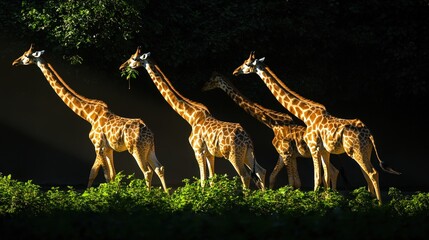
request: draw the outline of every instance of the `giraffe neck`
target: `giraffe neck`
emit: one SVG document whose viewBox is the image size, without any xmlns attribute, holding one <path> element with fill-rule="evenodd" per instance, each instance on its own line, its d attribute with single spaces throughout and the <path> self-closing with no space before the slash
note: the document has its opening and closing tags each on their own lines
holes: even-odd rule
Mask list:
<svg viewBox="0 0 429 240">
<path fill-rule="evenodd" d="M 190 100 L 183 96 L 173 87 L 171 83 L 156 64 L 152 63 L 145 64 L 145 68 L 157 88 L 163 97 L 167 102 L 173 109 L 175 111 L 192 126 L 202 121 L 204 121 L 207 116 L 210 116 L 210 112 L 203 104 Z"/>
<path fill-rule="evenodd" d="M 297 98 L 313 106 L 321 108 L 325 110 L 326 110 L 325 106 L 321 104 L 306 98 L 305 98 L 292 90 L 281 81 L 277 76 L 269 67 L 265 66 L 264 69 L 267 73 L 270 76 L 285 90 L 292 94 L 293 95 Z"/>
<path fill-rule="evenodd" d="M 248 113 L 259 121 L 264 124 L 270 128 L 273 128 L 274 126 L 290 124 L 292 122 L 292 118 L 288 114 L 282 113 L 269 109 L 265 108 L 258 104 L 253 102 L 240 93 L 241 92 L 232 85 L 226 82 L 223 83 L 219 85 L 219 89 L 220 88 L 228 94 L 233 100 L 235 102 Z"/>
<path fill-rule="evenodd" d="M 83 101 L 87 102 L 101 105 L 107 108 L 108 107 L 107 104 L 100 100 L 94 99 L 90 99 L 83 96 L 74 91 L 62 78 L 55 70 L 50 63 L 46 63 L 49 69 L 55 76 L 60 83 L 72 94 Z"/>
<path fill-rule="evenodd" d="M 88 99 L 78 94 L 67 85 L 59 76 L 50 64 L 43 61 L 38 61 L 37 65 L 40 69 L 47 80 L 55 92 L 68 107 L 79 116 L 92 124 L 95 122 L 98 117 L 98 112 L 100 107 L 104 107 L 106 106 L 103 102 L 96 100 Z"/>
<path fill-rule="evenodd" d="M 280 84 L 276 77 L 273 76 L 271 71 L 266 70 L 269 67 L 261 66 L 257 66 L 256 71 L 257 75 L 261 78 L 272 93 L 282 106 L 286 108 L 288 111 L 301 120 L 308 126 L 314 122 L 315 114 L 312 113 L 321 111 L 325 111 L 324 106 L 323 108 L 316 105 L 311 101 L 304 98 L 300 96 L 296 93 L 292 91 L 283 84 L 285 83 Z"/>
</svg>

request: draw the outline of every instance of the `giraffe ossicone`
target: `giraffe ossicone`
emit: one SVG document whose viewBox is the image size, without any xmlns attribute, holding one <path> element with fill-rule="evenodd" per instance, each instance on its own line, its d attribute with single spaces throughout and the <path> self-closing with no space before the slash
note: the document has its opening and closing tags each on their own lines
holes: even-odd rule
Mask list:
<svg viewBox="0 0 429 240">
<path fill-rule="evenodd" d="M 106 181 L 112 181 L 115 177 L 116 173 L 113 160 L 113 151 L 121 152 L 128 151 L 135 159 L 138 165 L 145 177 L 146 183 L 150 190 L 153 172 L 154 170 L 160 179 L 164 191 L 168 192 L 165 182 L 164 175 L 164 168 L 159 162 L 155 154 L 154 137 L 153 133 L 141 119 L 132 119 L 119 116 L 111 112 L 103 101 L 84 97 L 76 92 L 64 81 L 50 64 L 41 57 L 45 50 L 35 51 L 34 44 L 31 44 L 30 49 L 12 63 L 13 66 L 28 65 L 37 65 L 50 85 L 63 102 L 74 112 L 80 117 L 90 123 L 92 127 L 90 132 L 89 137 L 94 146 L 96 154 L 96 158 L 91 169 L 87 187 L 91 187 L 100 169 L 103 169 Z"/>
</svg>

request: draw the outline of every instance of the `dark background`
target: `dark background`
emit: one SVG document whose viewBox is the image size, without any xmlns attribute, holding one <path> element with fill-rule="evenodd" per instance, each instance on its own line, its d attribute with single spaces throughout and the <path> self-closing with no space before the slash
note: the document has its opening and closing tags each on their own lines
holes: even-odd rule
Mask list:
<svg viewBox="0 0 429 240">
<path fill-rule="evenodd" d="M 13 178 L 48 185 L 86 185 L 90 169 L 95 158 L 93 147 L 88 137 L 90 125 L 76 115 L 58 98 L 36 66 L 11 67 L 12 61 L 23 54 L 32 42 L 46 51 L 44 56 L 71 87 L 84 96 L 105 101 L 113 112 L 123 117 L 137 117 L 143 119 L 155 134 L 156 152 L 159 160 L 166 168 L 167 186 L 180 186 L 184 178 L 199 177 L 199 171 L 188 138 L 191 128 L 163 99 L 145 71 L 141 68 L 139 76 L 131 81 L 131 90 L 117 68 L 133 53 L 138 45 L 151 52 L 153 58 L 178 90 L 187 97 L 205 104 L 216 118 L 221 120 L 241 123 L 252 137 L 258 162 L 267 169 L 267 176 L 271 173 L 278 156 L 271 144 L 272 132 L 238 107 L 220 90 L 203 93 L 199 90 L 214 70 L 228 76 L 246 96 L 266 107 L 283 111 L 261 80 L 255 75 L 232 77 L 231 72 L 246 59 L 250 51 L 255 50 L 257 57 L 266 57 L 265 63 L 291 88 L 302 95 L 325 105 L 332 115 L 343 118 L 359 118 L 370 128 L 374 136 L 381 159 L 403 174 L 399 177 L 381 171 L 373 153 L 372 163 L 379 170 L 381 188 L 395 187 L 410 191 L 426 191 L 429 187 L 427 150 L 429 146 L 428 108 L 427 99 L 429 20 L 428 1 L 398 1 L 381 4 L 375 0 L 364 3 L 349 1 L 274 1 L 268 5 L 260 1 L 246 1 L 235 3 L 224 1 L 211 1 L 210 5 L 197 0 L 194 4 L 182 5 L 177 1 L 150 1 L 140 10 L 142 25 L 139 33 L 127 40 L 111 40 L 102 37 L 97 43 L 74 47 L 49 35 L 49 26 L 43 30 L 30 29 L 21 14 L 22 5 L 4 5 L 2 11 L 12 16 L 2 23 L 3 33 L 0 39 L 0 87 L 1 95 L 0 127 L 2 131 L 0 171 L 3 175 L 11 174 Z M 347 180 L 340 178 L 339 189 L 353 189 L 366 184 L 357 164 L 345 155 L 332 155 L 333 164 L 340 169 Z M 142 178 L 142 174 L 131 156 L 125 152 L 115 154 L 116 170 Z M 312 189 L 313 168 L 310 159 L 300 159 L 298 163 L 304 189 Z M 232 167 L 225 159 L 217 159 L 216 172 L 236 176 Z M 83 58 L 82 64 L 71 65 L 68 56 L 78 56 Z M 286 185 L 286 174 L 284 170 L 278 177 L 278 186 Z M 101 172 L 96 181 L 104 182 Z M 159 185 L 158 179 L 154 176 L 154 184 Z"/>
</svg>

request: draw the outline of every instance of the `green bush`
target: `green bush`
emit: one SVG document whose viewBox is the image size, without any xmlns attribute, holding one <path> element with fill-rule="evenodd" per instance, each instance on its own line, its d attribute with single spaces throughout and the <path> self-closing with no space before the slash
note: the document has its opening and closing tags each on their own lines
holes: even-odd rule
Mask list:
<svg viewBox="0 0 429 240">
<path fill-rule="evenodd" d="M 40 186 L 33 184 L 31 180 L 26 182 L 22 182 L 12 179 L 11 175 L 3 176 L 0 172 L 0 215 L 27 213 L 32 214 L 37 214 L 44 211 L 43 206 L 43 193 L 40 189 Z"/>
<path fill-rule="evenodd" d="M 193 183 L 188 179 L 183 180 L 186 185 L 175 190 L 170 199 L 172 208 L 172 210 L 181 212 L 188 211 L 199 213 L 221 214 L 230 211 L 238 210 L 241 206 L 244 197 L 241 183 L 238 179 L 238 176 L 229 181 L 226 175 L 216 175 L 206 183 L 206 185 L 211 184 L 211 187 L 202 188 L 199 179 L 194 179 Z"/>
<path fill-rule="evenodd" d="M 392 198 L 388 205 L 399 215 L 404 216 L 414 216 L 421 215 L 428 216 L 429 210 L 429 193 L 417 192 L 410 195 L 405 195 L 399 190 L 395 188 L 390 188 L 388 194 Z"/>
<path fill-rule="evenodd" d="M 254 238 L 277 239 L 284 236 L 293 239 L 304 239 L 329 236 L 330 239 L 360 239 L 364 234 L 367 238 L 388 239 L 414 239 L 427 236 L 429 224 L 429 194 L 421 192 L 406 194 L 395 188 L 389 189 L 389 198 L 380 206 L 364 187 L 357 189 L 348 194 L 344 194 L 331 190 L 303 191 L 285 187 L 273 190 L 262 190 L 243 189 L 238 177 L 229 178 L 225 175 L 217 175 L 207 181 L 212 186 L 201 187 L 199 179 L 184 179 L 184 185 L 167 194 L 159 187 L 147 188 L 144 180 L 119 173 L 114 181 L 84 190 L 77 190 L 71 187 L 64 189 L 56 187 L 45 190 L 30 181 L 24 182 L 13 180 L 11 176 L 0 175 L 0 228 L 3 236 L 11 236 L 15 239 L 55 239 L 62 238 L 85 239 L 154 238 L 152 237 L 185 239 Z"/>
<path fill-rule="evenodd" d="M 322 216 L 340 212 L 350 214 L 366 214 L 375 212 L 399 216 L 429 216 L 429 193 L 417 192 L 413 194 L 404 194 L 398 189 L 390 188 L 388 193 L 389 197 L 381 206 L 376 199 L 363 187 L 354 190 L 348 194 L 343 194 L 337 191 L 320 189 L 316 191 L 309 191 L 295 190 L 288 186 L 273 190 L 269 189 L 263 191 L 259 190 L 243 189 L 240 181 L 236 176 L 231 179 L 226 175 L 216 175 L 211 179 L 207 180 L 206 187 L 202 188 L 199 179 L 195 178 L 192 180 L 184 179 L 184 186 L 179 187 L 169 194 L 165 193 L 160 186 L 148 190 L 144 179 L 136 179 L 134 175 L 126 176 L 120 172 L 112 182 L 82 190 L 77 190 L 70 186 L 63 190 L 58 187 L 52 187 L 47 190 L 41 190 L 41 187 L 29 181 L 23 182 L 12 179 L 11 175 L 6 176 L 0 175 L 0 215 L 16 215 L 29 214 L 33 215 L 65 212 L 107 214 L 112 213 L 124 213 L 128 214 L 141 213 L 171 214 L 176 213 L 214 214 L 218 215 L 241 212 L 257 216 L 277 215 L 284 216 L 300 216 L 313 215 Z"/>
</svg>

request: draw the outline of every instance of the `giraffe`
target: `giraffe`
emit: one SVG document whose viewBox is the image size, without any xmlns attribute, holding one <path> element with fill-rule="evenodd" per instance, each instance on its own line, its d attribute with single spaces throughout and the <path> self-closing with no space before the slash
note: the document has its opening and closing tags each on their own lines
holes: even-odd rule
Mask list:
<svg viewBox="0 0 429 240">
<path fill-rule="evenodd" d="M 368 129 L 360 119 L 343 119 L 332 116 L 327 111 L 324 105 L 305 98 L 288 88 L 263 62 L 265 58 L 256 59 L 253 50 L 247 60 L 233 71 L 233 75 L 256 73 L 262 80 L 281 105 L 294 115 L 305 123 L 307 127 L 305 132 L 304 139 L 310 150 L 313 161 L 314 169 L 314 189 L 316 190 L 321 184 L 322 164 L 324 173 L 324 184 L 329 183 L 330 176 L 327 171 L 330 164 L 330 154 L 340 154 L 345 153 L 358 163 L 367 182 L 368 188 L 372 195 L 376 197 L 380 203 L 382 202 L 379 186 L 379 176 L 377 171 L 371 163 L 371 155 L 373 147 L 382 170 L 392 174 L 401 174 L 386 165 L 379 157 L 375 145 L 374 138 Z"/>
<path fill-rule="evenodd" d="M 92 127 L 89 134 L 89 137 L 94 146 L 96 154 L 96 159 L 91 169 L 87 187 L 91 187 L 101 167 L 102 167 L 106 181 L 109 182 L 114 179 L 116 174 L 113 161 L 113 151 L 121 152 L 127 150 L 135 159 L 143 173 L 146 181 L 147 186 L 150 190 L 153 171 L 153 169 L 161 181 L 164 191 L 168 191 L 165 183 L 164 174 L 164 168 L 157 159 L 155 152 L 154 139 L 153 133 L 141 119 L 134 119 L 121 117 L 111 112 L 108 108 L 107 104 L 100 100 L 92 99 L 87 98 L 77 93 L 69 87 L 54 69 L 51 64 L 46 61 L 41 57 L 45 50 L 37 51 L 32 43 L 29 49 L 12 63 L 13 66 L 28 65 L 34 64 L 38 66 L 46 79 L 55 92 L 68 107 L 80 117 L 90 123 Z"/>
<path fill-rule="evenodd" d="M 258 104 L 253 102 L 246 97 L 224 76 L 216 72 L 213 72 L 212 76 L 204 85 L 202 89 L 204 91 L 212 90 L 218 88 L 224 91 L 232 100 L 249 114 L 272 130 L 274 134 L 274 137 L 272 143 L 279 155 L 277 162 L 269 178 L 270 180 L 269 185 L 272 190 L 278 173 L 285 165 L 287 170 L 289 184 L 294 188 L 301 188 L 301 183 L 296 164 L 296 158 L 310 158 L 311 156 L 309 149 L 304 140 L 305 127 L 294 123 L 292 117 L 288 114 L 268 109 Z M 339 171 L 331 164 L 329 170 L 332 177 L 331 182 L 331 188 L 336 189 L 337 178 Z"/>
<path fill-rule="evenodd" d="M 231 163 L 241 179 L 244 188 L 249 188 L 251 176 L 255 182 L 256 186 L 263 190 L 265 187 L 265 178 L 266 170 L 259 165 L 255 159 L 253 143 L 250 137 L 240 124 L 221 121 L 213 117 L 206 106 L 198 102 L 190 100 L 179 93 L 174 87 L 158 66 L 150 57 L 150 53 L 142 53 L 139 46 L 135 53 L 119 67 L 120 71 L 128 67 L 135 68 L 144 67 L 155 85 L 165 100 L 182 118 L 188 122 L 192 129 L 188 140 L 194 152 L 199 167 L 200 175 L 200 184 L 204 188 L 208 167 L 209 178 L 214 177 L 214 163 L 215 157 L 222 157 L 226 159 Z M 249 176 L 248 169 L 250 169 L 251 173 Z"/>
</svg>

